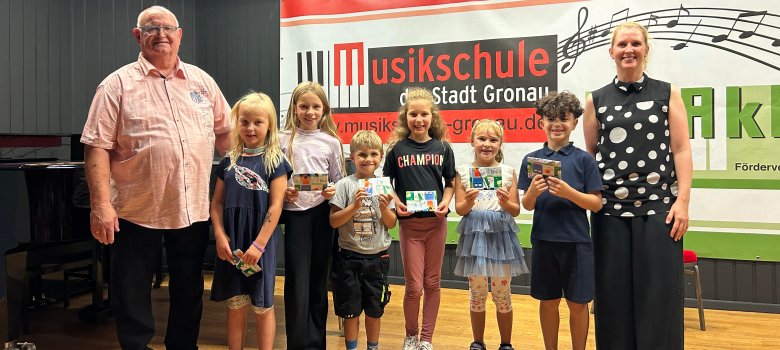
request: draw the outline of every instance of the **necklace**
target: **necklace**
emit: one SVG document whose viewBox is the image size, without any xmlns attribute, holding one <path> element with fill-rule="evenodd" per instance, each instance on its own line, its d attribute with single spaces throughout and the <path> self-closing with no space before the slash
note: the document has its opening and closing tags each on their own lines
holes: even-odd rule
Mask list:
<svg viewBox="0 0 780 350">
<path fill-rule="evenodd" d="M 245 146 L 244 147 L 241 153 L 250 154 L 260 154 L 264 152 L 265 148 L 265 146 L 263 146 L 256 148 L 249 148 Z"/>
</svg>

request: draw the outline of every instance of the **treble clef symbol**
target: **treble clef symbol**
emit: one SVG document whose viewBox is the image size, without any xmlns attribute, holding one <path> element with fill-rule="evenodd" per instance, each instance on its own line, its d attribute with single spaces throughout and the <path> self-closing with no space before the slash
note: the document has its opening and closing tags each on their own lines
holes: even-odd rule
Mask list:
<svg viewBox="0 0 780 350">
<path fill-rule="evenodd" d="M 583 53 L 587 44 L 586 40 L 582 38 L 582 30 L 585 26 L 588 16 L 588 10 L 585 6 L 579 9 L 578 16 L 578 28 L 577 32 L 567 39 L 563 46 L 562 54 L 565 59 L 570 59 L 571 61 L 564 62 L 561 69 L 561 73 L 566 73 L 571 70 L 576 62 L 578 56 Z"/>
</svg>

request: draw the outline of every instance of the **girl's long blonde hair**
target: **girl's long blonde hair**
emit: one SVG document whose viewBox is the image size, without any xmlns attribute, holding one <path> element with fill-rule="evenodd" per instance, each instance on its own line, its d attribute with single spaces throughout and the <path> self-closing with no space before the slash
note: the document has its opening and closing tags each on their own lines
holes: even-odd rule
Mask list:
<svg viewBox="0 0 780 350">
<path fill-rule="evenodd" d="M 399 141 L 403 139 L 408 138 L 411 133 L 407 120 L 408 107 L 410 102 L 420 100 L 426 101 L 430 104 L 432 119 L 428 132 L 429 136 L 434 139 L 445 141 L 448 139 L 447 128 L 440 114 L 440 110 L 437 104 L 435 103 L 433 94 L 428 89 L 417 87 L 408 88 L 406 101 L 403 106 L 399 109 L 398 116 L 398 121 L 388 142 L 388 151 Z"/>
<path fill-rule="evenodd" d="M 270 97 L 263 93 L 250 91 L 235 103 L 231 111 L 231 118 L 234 127 L 231 134 L 232 146 L 227 155 L 230 160 L 230 164 L 227 169 L 229 170 L 235 166 L 244 149 L 244 145 L 240 135 L 239 114 L 240 108 L 248 109 L 261 112 L 266 114 L 269 125 L 264 141 L 265 150 L 263 155 L 265 168 L 266 173 L 270 175 L 284 160 L 284 156 L 279 143 L 277 121 L 277 113 L 274 105 Z"/>
<path fill-rule="evenodd" d="M 500 163 L 503 159 L 503 150 L 504 132 L 502 127 L 497 121 L 489 119 L 483 119 L 478 121 L 473 125 L 470 139 L 473 144 L 475 135 L 480 132 L 487 130 L 492 130 L 495 134 L 499 136 L 500 140 L 500 144 L 499 148 L 495 157 L 496 161 Z M 476 151 L 475 153 L 475 160 L 476 158 Z"/>
<path fill-rule="evenodd" d="M 318 97 L 323 105 L 323 111 L 322 116 L 318 124 L 318 128 L 337 139 L 340 145 L 341 153 L 338 158 L 342 169 L 342 173 L 346 175 L 343 147 L 334 121 L 332 115 L 328 99 L 323 88 L 318 82 L 306 81 L 297 85 L 293 90 L 286 116 L 285 127 L 284 129 L 290 131 L 290 136 L 288 148 L 289 152 L 289 162 L 294 169 L 293 145 L 297 130 L 300 126 L 300 122 L 297 117 L 296 113 L 297 103 L 300 97 L 306 93 L 312 93 Z"/>
</svg>

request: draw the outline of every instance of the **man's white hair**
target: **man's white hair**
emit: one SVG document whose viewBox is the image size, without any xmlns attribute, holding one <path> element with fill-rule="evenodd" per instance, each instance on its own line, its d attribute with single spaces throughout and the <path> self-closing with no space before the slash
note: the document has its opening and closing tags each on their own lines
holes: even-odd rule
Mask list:
<svg viewBox="0 0 780 350">
<path fill-rule="evenodd" d="M 154 5 L 142 11 L 139 15 L 137 21 L 137 27 L 142 27 L 145 23 L 141 22 L 145 19 L 145 17 L 151 13 L 161 12 L 166 13 L 173 17 L 176 26 L 178 27 L 179 25 L 178 19 L 176 18 L 175 14 L 166 8 L 158 5 Z"/>
</svg>

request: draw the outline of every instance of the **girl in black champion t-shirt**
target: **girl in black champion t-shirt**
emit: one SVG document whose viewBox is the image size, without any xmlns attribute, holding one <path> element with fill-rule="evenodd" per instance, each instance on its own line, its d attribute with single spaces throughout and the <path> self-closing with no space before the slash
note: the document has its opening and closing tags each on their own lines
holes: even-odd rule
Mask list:
<svg viewBox="0 0 780 350">
<path fill-rule="evenodd" d="M 407 101 L 399 112 L 399 119 L 389 145 L 383 170 L 385 176 L 389 176 L 394 185 L 396 196 L 396 210 L 399 220 L 399 237 L 405 277 L 404 312 L 406 333 L 403 349 L 432 349 L 431 343 L 440 301 L 440 280 L 447 226 L 446 218 L 450 202 L 454 194 L 453 181 L 456 175 L 453 152 L 449 144 L 443 140 L 446 136 L 446 125 L 443 121 L 430 91 L 420 88 L 411 88 L 407 94 Z M 408 191 L 436 191 L 436 203 L 430 203 L 433 211 L 411 213 L 407 206 L 406 195 Z M 424 310 L 421 330 L 418 324 L 421 296 L 424 296 Z"/>
</svg>

